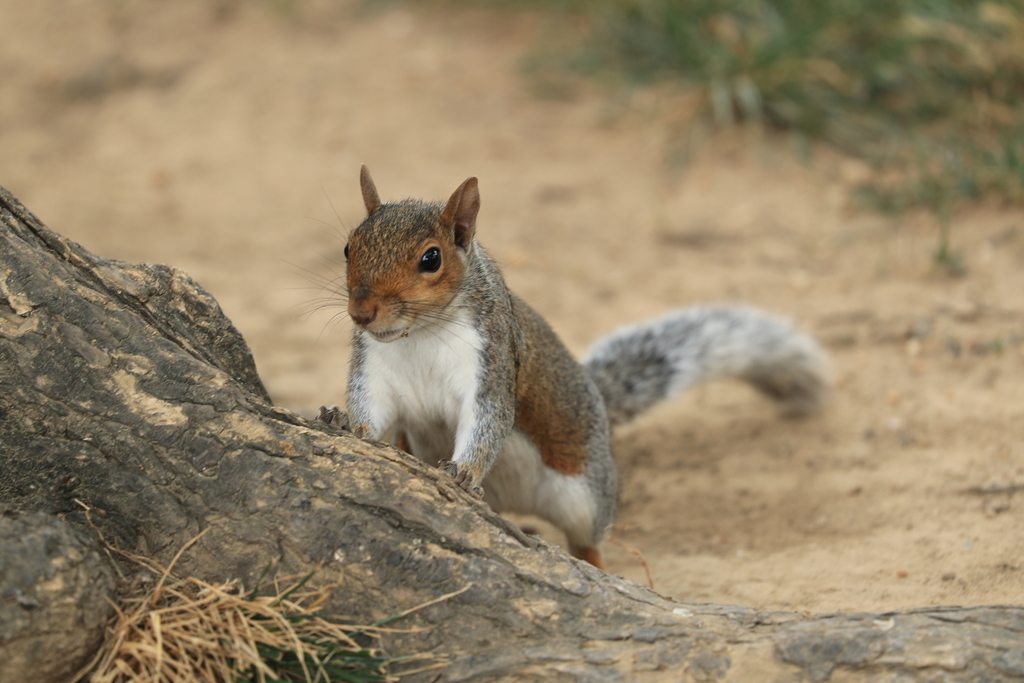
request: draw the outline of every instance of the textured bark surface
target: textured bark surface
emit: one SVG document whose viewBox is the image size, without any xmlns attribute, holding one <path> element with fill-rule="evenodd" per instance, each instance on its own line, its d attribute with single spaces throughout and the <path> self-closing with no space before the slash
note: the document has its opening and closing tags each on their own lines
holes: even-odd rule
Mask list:
<svg viewBox="0 0 1024 683">
<path fill-rule="evenodd" d="M 1004 680 L 1024 676 L 1024 609 L 1016 607 L 935 608 L 892 613 L 815 616 L 680 602 L 594 569 L 519 531 L 453 485 L 448 477 L 391 448 L 363 441 L 271 406 L 244 342 L 208 294 L 181 272 L 164 266 L 132 265 L 99 258 L 50 231 L 0 188 L 0 499 L 13 513 L 41 512 L 59 516 L 85 536 L 95 536 L 83 510 L 108 541 L 166 564 L 181 546 L 203 529 L 210 529 L 180 560 L 175 571 L 217 580 L 240 578 L 250 586 L 270 561 L 277 576 L 319 569 L 315 580 L 339 584 L 326 611 L 361 622 L 380 619 L 454 591 L 465 592 L 409 616 L 402 624 L 430 628 L 388 636 L 386 646 L 392 654 L 431 651 L 450 660 L 442 680 L 781 680 Z M 433 681 L 436 670 L 409 678 Z M 11 646 L 0 633 L 0 651 Z"/>
<path fill-rule="evenodd" d="M 90 659 L 101 641 L 106 624 L 113 611 L 114 581 L 111 564 L 92 539 L 52 516 L 39 513 L 20 515 L 0 508 L 0 681 L 32 681 L 36 683 L 59 683 L 67 680 Z"/>
</svg>

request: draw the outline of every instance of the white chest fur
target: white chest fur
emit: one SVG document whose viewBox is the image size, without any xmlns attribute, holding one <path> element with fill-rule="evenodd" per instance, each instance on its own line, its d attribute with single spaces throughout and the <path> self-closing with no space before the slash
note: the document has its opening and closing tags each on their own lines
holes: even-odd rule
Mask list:
<svg viewBox="0 0 1024 683">
<path fill-rule="evenodd" d="M 364 363 L 370 423 L 376 438 L 381 439 L 399 430 L 406 436 L 414 454 L 432 465 L 444 459 L 456 458 L 468 439 L 476 418 L 478 385 L 481 371 L 483 340 L 465 317 L 415 330 L 408 336 L 385 344 L 367 338 Z M 571 541 L 582 545 L 589 542 L 593 533 L 594 503 L 584 479 L 559 473 L 545 466 L 536 447 L 522 431 L 514 430 L 484 481 L 485 498 L 495 510 L 537 514 L 555 523 L 567 533 Z"/>
<path fill-rule="evenodd" d="M 439 428 L 452 440 L 459 426 L 472 421 L 481 361 L 482 339 L 464 315 L 415 330 L 407 337 L 383 344 L 368 338 L 366 345 L 365 367 L 371 422 L 379 439 L 394 429 L 401 429 L 417 440 L 431 433 L 430 441 L 437 441 Z M 439 453 L 437 459 L 452 457 L 452 446 L 448 445 L 446 453 Z"/>
</svg>

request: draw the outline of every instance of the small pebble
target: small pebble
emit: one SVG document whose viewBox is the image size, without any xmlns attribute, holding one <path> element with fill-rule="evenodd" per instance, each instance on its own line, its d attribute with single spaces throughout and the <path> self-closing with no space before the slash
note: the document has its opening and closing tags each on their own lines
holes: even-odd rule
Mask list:
<svg viewBox="0 0 1024 683">
<path fill-rule="evenodd" d="M 893 618 L 885 619 L 879 619 L 881 618 L 873 620 L 873 624 L 881 630 L 886 631 L 891 630 L 895 625 L 895 621 Z"/>
</svg>

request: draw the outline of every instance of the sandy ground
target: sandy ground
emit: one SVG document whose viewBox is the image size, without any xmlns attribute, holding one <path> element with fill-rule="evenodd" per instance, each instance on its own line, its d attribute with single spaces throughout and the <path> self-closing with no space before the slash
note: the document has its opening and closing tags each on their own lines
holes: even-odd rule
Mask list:
<svg viewBox="0 0 1024 683">
<path fill-rule="evenodd" d="M 824 413 L 803 421 L 779 420 L 772 406 L 741 385 L 709 385 L 653 412 L 618 433 L 615 446 L 622 470 L 621 513 L 614 536 L 643 553 L 659 591 L 693 600 L 812 611 L 871 610 L 942 604 L 1015 603 L 1024 601 L 1024 383 L 1024 222 L 1019 212 L 981 207 L 956 213 L 952 235 L 969 268 L 965 277 L 951 279 L 932 268 L 937 224 L 926 215 L 891 219 L 851 209 L 848 189 L 871 170 L 822 149 L 801 164 L 782 141 L 760 141 L 747 132 L 719 134 L 700 146 L 686 167 L 670 164 L 686 99 L 664 93 L 625 98 L 582 84 L 542 88 L 559 97 L 539 100 L 520 65 L 544 25 L 530 17 L 467 9 L 425 10 L 415 4 L 387 4 L 368 12 L 335 2 L 250 3 L 239 0 L 0 1 L 0 181 L 53 227 L 104 256 L 178 265 L 212 290 L 249 342 L 275 402 L 304 413 L 343 398 L 349 327 L 340 309 L 309 312 L 322 292 L 314 284 L 339 272 L 344 234 L 363 218 L 356 176 L 360 162 L 370 165 L 383 197 L 446 198 L 467 175 L 480 177 L 483 200 L 478 237 L 503 265 L 510 286 L 546 316 L 576 354 L 617 325 L 697 302 L 732 301 L 762 306 L 791 317 L 822 340 L 832 356 L 837 389 Z M 643 581 L 644 571 L 632 554 L 606 543 L 610 571 Z"/>
</svg>

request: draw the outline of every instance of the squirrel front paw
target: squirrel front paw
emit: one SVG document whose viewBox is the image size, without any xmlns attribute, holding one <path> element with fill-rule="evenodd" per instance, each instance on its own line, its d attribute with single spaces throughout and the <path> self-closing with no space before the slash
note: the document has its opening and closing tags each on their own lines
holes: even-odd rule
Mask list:
<svg viewBox="0 0 1024 683">
<path fill-rule="evenodd" d="M 461 488 L 477 498 L 483 498 L 483 487 L 473 484 L 470 467 L 459 467 L 458 463 L 451 460 L 443 460 L 438 463 L 438 468 L 446 470 L 453 477 L 456 484 Z"/>
<path fill-rule="evenodd" d="M 329 408 L 322 406 L 318 409 L 318 414 L 315 421 L 324 423 L 334 427 L 349 431 L 359 438 L 364 439 L 371 437 L 372 432 L 368 424 L 362 423 L 351 423 L 350 419 L 348 414 L 335 405 Z"/>
<path fill-rule="evenodd" d="M 336 405 L 329 408 L 320 405 L 317 416 L 315 420 L 319 422 L 323 422 L 329 425 L 344 429 L 349 429 L 349 422 L 348 415 Z"/>
</svg>

